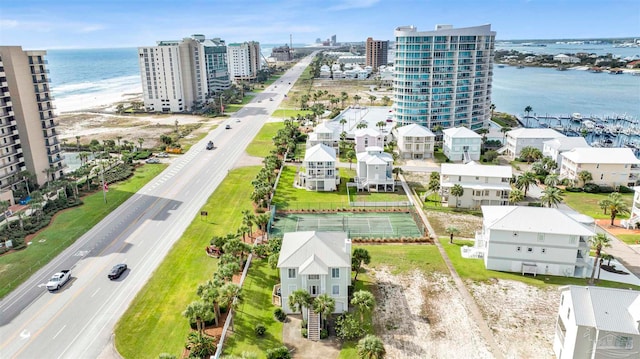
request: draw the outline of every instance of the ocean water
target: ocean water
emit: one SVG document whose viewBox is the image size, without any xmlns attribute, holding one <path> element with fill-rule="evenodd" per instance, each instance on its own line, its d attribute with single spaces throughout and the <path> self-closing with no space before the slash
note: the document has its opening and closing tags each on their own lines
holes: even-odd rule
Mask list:
<svg viewBox="0 0 640 359">
<path fill-rule="evenodd" d="M 493 93 L 492 102 L 496 104 L 498 111 L 522 115 L 526 106 L 531 106 L 536 114 L 568 114 L 576 112 L 604 117 L 623 114 L 640 120 L 640 76 L 622 75 L 597 74 L 576 70 L 562 71 L 540 68 L 517 69 L 513 67 L 498 68 L 494 65 Z M 120 93 L 142 93 L 136 48 L 110 49 L 49 50 L 47 57 L 52 81 L 51 86 L 53 94 L 60 103 L 81 103 L 83 99 L 105 98 Z M 589 51 L 597 49 L 631 56 L 636 53 L 640 53 L 640 48 L 614 48 L 610 45 L 586 45 L 550 45 L 545 48 L 524 47 L 530 51 L 567 50 L 569 46 L 573 52 Z M 282 44 L 263 44 L 261 48 L 263 55 L 268 56 L 272 48 Z"/>
<path fill-rule="evenodd" d="M 498 41 L 496 44 L 496 50 L 514 50 L 525 53 L 544 54 L 549 54 L 553 55 L 560 54 L 578 53 L 579 52 L 594 53 L 598 55 L 602 55 L 611 54 L 617 57 L 623 58 L 630 57 L 636 57 L 640 58 L 640 47 L 616 47 L 612 44 L 567 44 L 545 43 L 546 46 L 542 47 L 523 46 L 519 43 L 505 43 Z"/>
</svg>

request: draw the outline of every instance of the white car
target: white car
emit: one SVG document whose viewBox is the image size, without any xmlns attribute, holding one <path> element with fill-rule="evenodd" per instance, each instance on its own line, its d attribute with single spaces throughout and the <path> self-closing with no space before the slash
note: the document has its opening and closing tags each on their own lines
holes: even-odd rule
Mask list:
<svg viewBox="0 0 640 359">
<path fill-rule="evenodd" d="M 62 270 L 62 271 L 55 274 L 52 277 L 46 285 L 46 286 L 49 291 L 52 291 L 60 289 L 66 282 L 70 280 L 71 276 L 71 274 L 70 270 Z"/>
</svg>

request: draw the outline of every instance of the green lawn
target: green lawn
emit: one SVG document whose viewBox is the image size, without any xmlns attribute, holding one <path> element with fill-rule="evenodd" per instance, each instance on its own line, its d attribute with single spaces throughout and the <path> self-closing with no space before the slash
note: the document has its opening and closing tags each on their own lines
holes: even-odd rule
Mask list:
<svg viewBox="0 0 640 359">
<path fill-rule="evenodd" d="M 288 119 L 293 117 L 294 119 L 298 115 L 304 116 L 308 114 L 312 114 L 312 111 L 307 110 L 293 109 L 276 109 L 271 115 L 271 117 L 277 118 Z"/>
<path fill-rule="evenodd" d="M 404 244 L 406 245 L 370 245 L 354 246 L 354 248 L 364 248 L 369 252 L 371 259 L 370 267 L 375 268 L 386 266 L 390 268 L 392 274 L 397 275 L 404 274 L 408 274 L 414 270 L 417 269 L 426 274 L 434 272 L 448 273 L 448 270 L 435 245 Z"/>
<path fill-rule="evenodd" d="M 145 165 L 137 169 L 132 177 L 123 182 L 110 185 L 107 195 L 108 203 L 104 204 L 102 191 L 83 197 L 83 205 L 59 213 L 48 227 L 39 232 L 32 240 L 32 244 L 26 249 L 0 256 L 0 298 L 4 297 L 29 277 L 79 238 L 166 168 L 166 165 L 157 164 L 153 165 Z"/>
<path fill-rule="evenodd" d="M 634 234 L 624 234 L 620 235 L 616 235 L 615 237 L 624 242 L 627 244 L 638 244 L 638 241 L 640 241 L 640 235 Z"/>
<path fill-rule="evenodd" d="M 259 167 L 246 167 L 232 170 L 202 208 L 212 214 L 207 221 L 196 216 L 181 238 L 174 246 L 151 278 L 138 294 L 116 326 L 116 346 L 120 354 L 125 358 L 157 358 L 160 353 L 164 352 L 181 355 L 189 329 L 188 321 L 181 314 L 189 303 L 197 299 L 196 286 L 210 278 L 217 268 L 217 261 L 205 255 L 204 249 L 214 235 L 223 235 L 236 230 L 242 224 L 241 210 L 252 208 L 248 195 L 251 191 L 251 182 L 258 172 Z"/>
<path fill-rule="evenodd" d="M 437 149 L 434 153 L 434 159 L 436 163 L 446 163 L 448 159 L 444 154 L 442 150 L 443 149 Z"/>
<path fill-rule="evenodd" d="M 241 104 L 228 104 L 224 106 L 224 113 L 227 114 L 236 112 L 241 109 L 241 108 L 252 100 L 255 96 L 256 95 L 245 95 L 243 99 Z"/>
<path fill-rule="evenodd" d="M 296 168 L 292 166 L 285 166 L 276 190 L 276 193 L 273 199 L 273 203 L 280 209 L 327 209 L 349 207 L 346 189 L 346 182 L 350 180 L 345 174 L 342 168 L 340 170 L 341 182 L 337 191 L 329 192 L 316 192 L 295 188 L 293 186 L 296 172 Z"/>
<path fill-rule="evenodd" d="M 246 150 L 247 154 L 258 157 L 266 157 L 274 147 L 273 142 L 273 138 L 276 134 L 278 130 L 284 128 L 284 123 L 280 122 L 276 122 L 272 123 L 265 123 L 258 134 L 254 137 L 253 141 L 249 144 Z"/>
<path fill-rule="evenodd" d="M 610 219 L 610 214 L 604 214 L 602 209 L 598 205 L 599 201 L 607 198 L 609 194 L 603 194 L 601 193 L 595 194 L 580 192 L 572 192 L 564 191 L 563 194 L 565 203 L 575 210 L 581 213 L 597 219 Z M 633 203 L 633 193 L 629 193 L 627 194 L 622 194 L 622 197 L 626 202 L 630 210 Z M 624 219 L 630 217 L 627 215 L 620 215 L 616 218 Z"/>
<path fill-rule="evenodd" d="M 487 281 L 492 278 L 519 281 L 531 285 L 539 287 L 546 287 L 550 285 L 587 285 L 587 279 L 542 275 L 538 275 L 537 277 L 525 276 L 516 273 L 502 272 L 485 269 L 483 259 L 470 259 L 462 258 L 460 247 L 464 245 L 472 246 L 474 242 L 468 241 L 454 240 L 454 244 L 449 244 L 449 237 L 441 237 L 440 242 L 443 246 L 453 265 L 461 278 L 476 281 Z M 614 288 L 621 288 L 625 289 L 630 288 L 638 290 L 640 286 L 602 280 L 598 282 L 598 286 Z"/>
<path fill-rule="evenodd" d="M 373 293 L 375 289 L 375 283 L 366 273 L 362 273 L 358 275 L 358 280 L 354 286 L 354 291 L 363 290 L 369 291 Z M 357 346 L 357 341 L 347 341 L 343 343 L 338 359 L 349 359 L 358 358 L 356 344 Z M 367 334 L 375 334 L 374 331 L 373 324 L 372 313 L 366 313 L 364 317 L 363 325 Z"/>
<path fill-rule="evenodd" d="M 253 261 L 244 283 L 242 291 L 243 299 L 234 318 L 234 330 L 225 342 L 223 354 L 241 356 L 243 352 L 252 352 L 258 354 L 257 358 L 265 358 L 266 349 L 282 346 L 282 335 L 283 323 L 274 319 L 273 311 L 276 307 L 272 303 L 272 287 L 279 282 L 278 269 L 271 269 L 266 260 L 257 259 Z M 256 337 L 254 330 L 257 323 L 263 324 L 266 328 L 266 334 L 262 337 Z"/>
<path fill-rule="evenodd" d="M 351 188 L 349 193 L 351 201 L 374 202 L 395 202 L 408 201 L 408 198 L 401 186 L 396 186 L 396 192 L 370 192 L 362 191 L 358 192 L 355 188 Z"/>
</svg>

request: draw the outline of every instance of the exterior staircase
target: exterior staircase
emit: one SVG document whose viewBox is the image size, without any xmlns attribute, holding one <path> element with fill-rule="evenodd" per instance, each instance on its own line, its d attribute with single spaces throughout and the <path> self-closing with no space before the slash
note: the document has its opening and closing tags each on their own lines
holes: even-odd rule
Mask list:
<svg viewBox="0 0 640 359">
<path fill-rule="evenodd" d="M 314 341 L 320 341 L 320 316 L 317 312 L 316 314 L 312 309 L 308 309 L 307 333 L 307 339 Z"/>
<path fill-rule="evenodd" d="M 470 155 L 469 155 L 468 151 L 464 151 L 463 154 L 463 163 L 465 163 L 465 164 L 471 161 Z"/>
</svg>

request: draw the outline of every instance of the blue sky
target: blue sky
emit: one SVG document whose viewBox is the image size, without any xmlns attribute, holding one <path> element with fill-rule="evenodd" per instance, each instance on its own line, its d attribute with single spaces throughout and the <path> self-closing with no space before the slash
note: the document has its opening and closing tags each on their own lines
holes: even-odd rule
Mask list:
<svg viewBox="0 0 640 359">
<path fill-rule="evenodd" d="M 154 45 L 156 40 L 179 39 L 199 32 L 209 37 L 220 37 L 229 42 L 255 40 L 264 43 L 286 44 L 291 33 L 294 43 L 312 43 L 317 38 L 325 39 L 336 33 L 338 41 L 364 41 L 369 35 L 377 39 L 393 39 L 393 28 L 403 25 L 415 25 L 420 30 L 432 30 L 436 24 L 450 24 L 461 27 L 490 24 L 500 40 L 515 39 L 599 38 L 608 37 L 640 37 L 640 1 L 636 0 L 361 0 L 180 0 L 1 0 L 0 5 L 0 45 L 20 45 L 27 49 L 135 47 Z"/>
</svg>

